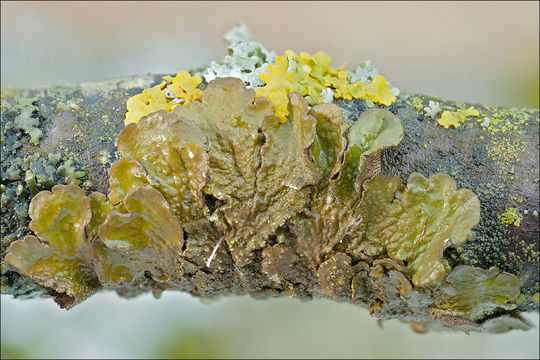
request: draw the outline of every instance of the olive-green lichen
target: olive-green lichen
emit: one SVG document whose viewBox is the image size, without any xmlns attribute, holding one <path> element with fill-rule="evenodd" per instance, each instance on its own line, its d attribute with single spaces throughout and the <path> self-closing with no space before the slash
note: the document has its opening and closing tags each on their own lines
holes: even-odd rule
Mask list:
<svg viewBox="0 0 540 360">
<path fill-rule="evenodd" d="M 385 148 L 397 145 L 403 137 L 403 129 L 398 119 L 387 111 L 375 109 L 368 110 L 348 129 L 340 113 L 331 105 L 315 106 L 308 114 L 307 103 L 300 94 L 289 94 L 289 114 L 287 123 L 281 124 L 273 114 L 273 105 L 263 98 L 256 100 L 253 91 L 246 90 L 238 79 L 222 79 L 210 83 L 203 96 L 201 102 L 179 107 L 172 113 L 158 112 L 142 118 L 139 123 L 129 125 L 119 134 L 118 146 L 123 158 L 111 168 L 109 200 L 121 213 L 130 213 L 127 203 L 119 201 L 140 185 L 158 190 L 192 238 L 203 232 L 202 242 L 223 237 L 232 251 L 233 260 L 239 265 L 247 264 L 251 251 L 264 247 L 267 237 L 288 221 L 299 238 L 297 247 L 316 268 L 324 255 L 347 236 L 361 240 L 358 249 L 374 256 L 384 248 L 396 260 L 409 262 L 414 285 L 425 285 L 440 278 L 443 274 L 442 249 L 449 237 L 457 246 L 464 242 L 476 220 L 473 195 L 462 191 L 454 194 L 455 184 L 443 176 L 430 178 L 430 184 L 420 175 L 411 177 L 402 198 L 387 205 L 405 208 L 383 211 L 375 222 L 366 212 L 375 207 L 369 201 L 386 205 L 376 192 L 366 191 L 366 200 L 362 201 L 363 182 L 377 173 L 377 155 Z M 406 220 L 415 211 L 422 217 L 416 224 L 427 228 L 395 230 L 374 230 L 385 218 Z M 98 260 L 100 279 L 106 279 L 115 264 Z M 107 241 L 107 229 L 112 226 L 104 226 L 100 229 L 99 243 L 111 249 L 112 240 Z M 320 228 L 320 239 L 314 243 L 307 240 L 314 227 Z M 398 189 L 399 180 L 395 177 L 390 183 L 390 200 Z M 471 208 L 470 216 L 457 228 L 456 219 L 463 217 L 466 206 Z M 210 210 L 204 196 L 213 198 L 222 205 Z M 380 248 L 371 253 L 362 245 L 376 242 Z M 311 199 L 311 211 L 294 218 L 308 203 Z M 375 240 L 372 235 L 378 232 L 388 233 L 390 240 L 380 236 Z M 308 152 L 316 138 L 317 142 L 311 154 L 316 163 L 311 162 Z M 104 258 L 112 258 L 102 245 L 99 252 Z M 136 263 L 133 257 L 124 254 L 119 257 Z M 408 235 L 409 239 L 391 240 L 396 236 Z M 129 229 L 140 232 L 140 224 Z M 117 217 L 136 216 L 118 213 Z M 442 226 L 444 231 L 438 233 L 434 230 Z M 442 211 L 441 219 L 434 215 Z M 112 221 L 109 215 L 105 224 Z"/>
<path fill-rule="evenodd" d="M 131 282 L 138 277 L 144 277 L 147 271 L 153 279 L 163 282 L 171 281 L 179 277 L 181 270 L 177 265 L 183 244 L 183 233 L 181 224 L 171 212 L 167 203 L 160 193 L 152 188 L 144 187 L 135 187 L 129 191 L 122 202 L 127 213 L 120 213 L 114 210 L 109 213 L 106 219 L 99 228 L 99 241 L 93 242 L 94 252 L 98 259 L 96 267 L 96 272 L 101 283 L 112 286 Z"/>
<path fill-rule="evenodd" d="M 505 309 L 510 310 L 516 307 L 515 301 L 520 293 L 520 280 L 514 275 L 506 273 L 502 273 L 495 267 L 485 270 L 468 266 L 457 266 L 452 271 L 445 279 L 445 285 L 442 286 L 443 295 L 436 301 L 435 308 L 450 312 L 455 312 L 474 321 L 482 318 L 492 313 L 497 309 Z"/>
<path fill-rule="evenodd" d="M 370 244 L 366 250 L 375 256 L 385 250 L 392 259 L 408 262 L 407 267 L 413 272 L 412 281 L 414 285 L 424 286 L 441 278 L 446 271 L 442 260 L 444 248 L 450 245 L 459 246 L 468 240 L 472 228 L 479 222 L 480 206 L 478 199 L 470 190 L 464 189 L 457 191 L 455 183 L 448 175 L 434 174 L 428 179 L 414 172 L 409 178 L 406 187 L 402 186 L 400 178 L 377 176 L 367 183 L 361 212 L 365 221 L 365 243 Z"/>
<path fill-rule="evenodd" d="M 301 240 L 297 245 L 299 251 L 307 257 L 314 267 L 317 267 L 324 255 L 332 251 L 333 247 L 344 240 L 346 236 L 358 238 L 361 221 L 358 210 L 361 199 L 363 181 L 377 173 L 378 153 L 385 148 L 397 145 L 402 139 L 403 129 L 398 119 L 386 110 L 372 109 L 364 112 L 353 126 L 349 127 L 336 107 L 330 104 L 318 104 L 309 111 L 317 120 L 317 125 L 314 145 L 311 149 L 312 158 L 323 171 L 323 176 L 312 196 L 310 210 L 305 210 L 291 222 L 292 228 Z M 363 155 L 375 155 L 368 158 Z"/>
<path fill-rule="evenodd" d="M 29 210 L 29 214 L 32 219 L 29 226 L 37 237 L 30 235 L 11 244 L 4 262 L 11 268 L 32 278 L 42 285 L 53 289 L 57 293 L 56 300 L 63 307 L 70 307 L 84 300 L 100 289 L 101 285 L 89 264 L 91 256 L 91 243 L 86 236 L 86 226 L 90 223 L 92 215 L 90 199 L 86 197 L 81 189 L 73 185 L 63 186 L 57 185 L 52 188 L 52 192 L 45 191 L 41 192 L 32 199 Z"/>
</svg>

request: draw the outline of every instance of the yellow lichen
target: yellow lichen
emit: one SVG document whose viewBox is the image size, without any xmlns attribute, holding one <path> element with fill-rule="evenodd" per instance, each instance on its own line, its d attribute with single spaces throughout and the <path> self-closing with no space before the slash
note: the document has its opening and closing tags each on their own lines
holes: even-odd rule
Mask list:
<svg viewBox="0 0 540 360">
<path fill-rule="evenodd" d="M 521 221 L 522 217 L 521 216 L 518 209 L 513 207 L 507 207 L 504 212 L 500 215 L 499 214 L 498 218 L 502 225 L 509 226 L 507 225 L 512 224 L 518 227 L 521 225 Z"/>
<path fill-rule="evenodd" d="M 464 110 L 460 109 L 454 112 L 448 110 L 443 112 L 441 117 L 438 121 L 438 124 L 442 126 L 447 130 L 450 126 L 459 127 L 465 121 L 468 116 L 478 117 L 480 115 L 478 110 L 476 110 L 472 105 L 468 109 Z"/>
<path fill-rule="evenodd" d="M 141 117 L 160 110 L 172 111 L 177 104 L 173 103 L 169 103 L 163 92 L 166 85 L 165 80 L 162 83 L 151 88 L 143 90 L 143 92 L 128 99 L 126 103 L 127 111 L 124 122 L 126 126 L 131 123 L 137 123 Z"/>
<path fill-rule="evenodd" d="M 133 96 L 128 99 L 126 104 L 127 110 L 124 121 L 125 125 L 132 123 L 137 123 L 141 117 L 160 110 L 165 110 L 170 112 L 177 106 L 181 104 L 188 104 L 192 101 L 199 100 L 202 95 L 202 91 L 196 87 L 203 81 L 199 76 L 192 76 L 186 71 L 179 71 L 176 77 L 166 76 L 163 77 L 164 81 L 153 87 L 145 90 L 140 94 Z M 171 93 L 166 94 L 166 90 Z"/>
<path fill-rule="evenodd" d="M 203 80 L 198 76 L 192 76 L 186 71 L 179 71 L 174 78 L 167 76 L 163 77 L 166 81 L 170 81 L 170 84 L 166 88 L 172 92 L 177 98 L 184 100 L 182 103 L 184 105 L 188 105 L 192 101 L 199 100 L 202 96 L 202 91 L 198 87 Z"/>
<path fill-rule="evenodd" d="M 255 89 L 257 97 L 268 97 L 274 104 L 276 108 L 276 115 L 281 123 L 285 122 L 288 114 L 287 107 L 287 95 L 291 92 L 298 92 L 304 96 L 311 106 L 322 102 L 322 92 L 326 89 L 333 90 L 335 98 L 343 98 L 349 100 L 353 98 L 370 100 L 374 102 L 388 106 L 392 104 L 396 99 L 391 90 L 387 87 L 385 78 L 379 75 L 375 76 L 371 84 L 365 84 L 360 82 L 350 83 L 350 75 L 343 70 L 344 66 L 337 68 L 330 67 L 331 57 L 325 52 L 318 52 L 312 56 L 304 51 L 298 55 L 291 50 L 286 50 L 284 55 L 276 58 L 276 65 L 269 65 L 268 72 L 260 75 L 266 85 Z"/>
<path fill-rule="evenodd" d="M 492 137 L 486 147 L 487 152 L 490 157 L 497 165 L 500 177 L 511 175 L 510 176 L 514 175 L 515 168 L 520 161 L 520 156 L 526 152 L 527 147 L 525 142 L 519 138 L 510 140 L 511 139 L 500 137 Z"/>
<path fill-rule="evenodd" d="M 372 83 L 364 85 L 365 87 L 365 96 L 375 102 L 382 104 L 386 106 L 390 106 L 396 99 L 392 92 L 386 85 L 386 81 L 384 77 L 380 75 L 376 75 L 373 79 Z M 353 93 L 353 97 L 358 98 L 363 98 L 361 94 L 357 95 Z M 360 84 L 362 83 L 356 83 L 350 85 Z"/>
<path fill-rule="evenodd" d="M 271 100 L 275 107 L 275 114 L 280 123 L 284 123 L 288 115 L 288 100 L 287 95 L 293 92 L 297 92 L 304 96 L 311 106 L 323 102 L 323 91 L 333 93 L 335 98 L 354 99 L 363 99 L 388 106 L 397 99 L 387 86 L 385 78 L 379 75 L 375 76 L 370 84 L 366 84 L 359 82 L 350 83 L 350 76 L 344 69 L 344 65 L 338 68 L 329 67 L 332 59 L 327 53 L 321 51 L 316 53 L 312 56 L 306 52 L 302 52 L 298 55 L 290 49 L 283 54 L 275 59 L 275 65 L 268 65 L 268 71 L 259 75 L 266 85 L 255 89 L 257 97 L 265 97 Z M 128 99 L 125 120 L 125 125 L 138 122 L 141 117 L 160 110 L 165 110 L 170 112 L 180 104 L 187 105 L 194 100 L 200 100 L 202 92 L 198 87 L 202 81 L 199 76 L 192 76 L 186 71 L 179 71 L 175 77 L 165 76 L 162 83 Z"/>
<path fill-rule="evenodd" d="M 276 116 L 281 123 L 285 122 L 288 111 L 287 107 L 288 103 L 287 94 L 291 92 L 298 92 L 302 93 L 303 89 L 297 81 L 297 75 L 287 71 L 288 67 L 288 60 L 286 56 L 276 57 L 276 65 L 268 65 L 268 73 L 261 74 L 261 78 L 266 84 L 265 86 L 255 89 L 256 95 L 258 97 L 267 97 L 274 103 Z"/>
</svg>

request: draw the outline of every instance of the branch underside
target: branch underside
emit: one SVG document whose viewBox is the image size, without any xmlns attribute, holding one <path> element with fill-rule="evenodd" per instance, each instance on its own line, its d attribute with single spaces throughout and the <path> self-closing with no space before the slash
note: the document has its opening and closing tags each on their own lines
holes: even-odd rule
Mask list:
<svg viewBox="0 0 540 360">
<path fill-rule="evenodd" d="M 490 121 L 471 119 L 458 128 L 445 129 L 425 114 L 424 108 L 431 100 L 456 109 L 466 109 L 471 104 L 447 102 L 437 98 L 414 95 L 401 97 L 391 106 L 386 108 L 400 119 L 405 130 L 404 140 L 397 146 L 384 150 L 380 156 L 380 173 L 387 175 L 393 174 L 405 181 L 413 171 L 428 176 L 437 173 L 451 174 L 459 188 L 469 188 L 479 197 L 481 208 L 480 224 L 473 229 L 474 237 L 460 247 L 445 248 L 444 259 L 456 269 L 483 268 L 486 279 L 497 279 L 506 272 L 519 277 L 521 295 L 512 305 L 496 306 L 478 315 L 463 316 L 454 305 L 442 304 L 440 299 L 448 296 L 445 289 L 453 284 L 446 278 L 436 285 L 424 287 L 412 286 L 401 267 L 408 264 L 385 262 L 370 256 L 358 257 L 348 254 L 346 241 L 334 245 L 314 267 L 297 249 L 307 241 L 285 224 L 246 260 L 239 261 L 228 241 L 216 241 L 211 249 L 192 247 L 188 256 L 179 256 L 181 274 L 171 282 L 158 281 L 148 274 L 115 289 L 119 295 L 129 297 L 148 291 L 179 290 L 203 297 L 249 294 L 257 298 L 285 295 L 305 300 L 315 297 L 324 297 L 365 306 L 375 316 L 383 319 L 396 318 L 412 322 L 417 330 L 432 328 L 457 328 L 467 331 L 483 330 L 496 332 L 516 328 L 526 329 L 530 326 L 519 318 L 519 311 L 538 311 L 539 274 L 538 213 L 538 111 L 474 105 Z M 123 127 L 126 99 L 160 82 L 161 76 L 146 76 L 101 83 L 77 85 L 36 90 L 2 90 L 2 293 L 23 297 L 50 295 L 69 308 L 69 296 L 41 286 L 27 276 L 8 270 L 4 261 L 9 245 L 29 234 L 29 205 L 33 196 L 58 184 L 77 184 L 87 193 L 97 191 L 105 194 L 109 192 L 109 168 L 120 156 L 115 140 Z M 364 100 L 335 100 L 346 122 L 352 125 L 368 107 Z M 208 197 L 206 204 L 216 202 L 216 198 Z M 185 244 L 190 244 L 189 232 L 184 238 Z"/>
</svg>

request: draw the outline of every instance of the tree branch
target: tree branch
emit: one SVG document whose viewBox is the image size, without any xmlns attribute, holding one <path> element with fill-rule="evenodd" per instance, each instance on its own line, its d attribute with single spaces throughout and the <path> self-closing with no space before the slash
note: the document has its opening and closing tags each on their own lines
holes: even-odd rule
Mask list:
<svg viewBox="0 0 540 360">
<path fill-rule="evenodd" d="M 467 117 L 462 127 L 446 129 L 428 115 L 425 109 L 433 100 L 448 109 L 466 109 L 472 104 L 451 102 L 423 95 L 402 96 L 388 109 L 400 119 L 405 129 L 405 137 L 397 147 L 384 150 L 380 158 L 382 174 L 397 174 L 404 182 L 413 171 L 428 176 L 435 173 L 448 173 L 456 180 L 458 187 L 471 189 L 481 200 L 481 221 L 474 231 L 474 238 L 458 249 L 447 248 L 443 256 L 455 268 L 461 265 L 488 270 L 493 267 L 519 277 L 521 295 L 502 306 L 495 306 L 476 318 L 469 312 L 433 312 L 434 303 L 445 296 L 445 280 L 429 290 L 413 288 L 407 278 L 399 275 L 401 265 L 367 258 L 360 260 L 352 258 L 337 245 L 317 269 L 309 268 L 295 250 L 288 233 L 281 242 L 270 242 L 246 265 L 238 267 L 231 258 L 231 250 L 224 241 L 216 244 L 204 262 L 183 258 L 183 275 L 172 285 L 163 285 L 150 277 L 116 289 L 121 296 L 132 296 L 151 290 L 157 295 L 165 289 L 175 289 L 204 297 L 247 294 L 257 297 L 286 295 L 303 299 L 322 297 L 359 304 L 368 308 L 373 315 L 382 318 L 397 318 L 412 322 L 418 331 L 434 328 L 457 328 L 467 331 L 484 330 L 496 332 L 529 327 L 519 316 L 519 311 L 538 311 L 539 274 L 538 215 L 539 210 L 538 145 L 539 110 L 505 108 L 498 106 L 474 105 L 481 117 Z M 105 82 L 80 84 L 33 90 L 2 89 L 2 294 L 26 297 L 52 295 L 61 303 L 61 295 L 39 285 L 28 277 L 9 270 L 3 262 L 10 243 L 29 234 L 28 206 L 34 195 L 57 184 L 77 184 L 87 192 L 96 191 L 108 194 L 109 168 L 120 156 L 115 142 L 123 126 L 127 98 L 161 81 L 161 75 L 148 75 Z M 353 123 L 368 107 L 364 100 L 336 100 L 346 121 Z M 493 269 L 489 276 L 495 280 L 498 273 Z"/>
</svg>

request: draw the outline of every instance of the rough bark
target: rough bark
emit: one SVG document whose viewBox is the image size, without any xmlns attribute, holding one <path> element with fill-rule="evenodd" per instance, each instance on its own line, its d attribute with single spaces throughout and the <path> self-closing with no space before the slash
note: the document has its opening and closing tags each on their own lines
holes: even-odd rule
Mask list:
<svg viewBox="0 0 540 360">
<path fill-rule="evenodd" d="M 389 305 L 393 300 L 377 300 L 377 290 L 365 290 L 371 298 L 355 299 L 354 288 L 351 294 L 351 282 L 370 288 L 369 267 L 365 269 L 339 254 L 328 265 L 341 270 L 333 274 L 331 270 L 326 274 L 330 289 L 318 284 L 317 273 L 303 270 L 302 259 L 290 260 L 296 256 L 286 243 L 259 253 L 252 262 L 240 270 L 230 260 L 218 271 L 186 260 L 184 275 L 176 289 L 205 297 L 222 295 L 245 294 L 260 297 L 287 295 L 304 299 L 320 296 L 366 305 L 377 317 L 414 321 L 418 330 L 433 326 L 458 326 L 467 331 L 487 324 L 491 318 L 506 318 L 515 327 L 528 328 L 519 319 L 519 311 L 538 311 L 539 273 L 538 214 L 539 210 L 538 143 L 538 110 L 505 108 L 498 106 L 473 105 L 484 115 L 491 119 L 489 126 L 483 118 L 468 118 L 466 124 L 457 128 L 444 129 L 435 119 L 426 116 L 424 109 L 430 100 L 457 108 L 467 108 L 470 104 L 445 101 L 439 98 L 420 95 L 402 96 L 388 109 L 400 118 L 405 128 L 405 137 L 399 146 L 384 151 L 381 157 L 381 173 L 396 174 L 404 181 L 413 171 L 427 176 L 438 172 L 450 174 L 456 181 L 459 188 L 468 188 L 478 195 L 481 203 L 481 221 L 474 231 L 475 237 L 459 249 L 447 249 L 444 256 L 455 265 L 472 265 L 486 270 L 494 266 L 519 278 L 523 297 L 516 309 L 500 311 L 475 323 L 455 317 L 440 315 L 434 323 L 434 316 L 423 315 L 396 300 L 394 309 Z M 55 184 L 77 183 L 86 191 L 108 192 L 108 169 L 119 157 L 116 145 L 117 135 L 123 127 L 126 99 L 159 82 L 162 76 L 150 75 L 105 82 L 80 84 L 33 90 L 3 89 L 2 97 L 2 293 L 24 298 L 52 294 L 29 278 L 8 270 L 3 263 L 9 244 L 29 234 L 28 206 L 32 197 L 41 190 L 48 190 Z M 351 123 L 367 108 L 364 100 L 338 101 L 344 118 Z M 130 296 L 152 290 L 156 295 L 165 290 L 149 279 L 144 283 L 118 289 L 119 295 Z M 273 269 L 261 265 L 265 257 L 275 258 Z M 274 272 L 285 273 L 285 278 L 279 281 L 271 277 Z M 231 258 L 224 246 L 216 255 Z M 281 265 L 278 259 L 289 259 Z M 364 280 L 357 274 L 366 274 Z M 378 311 L 381 305 L 386 311 Z"/>
</svg>

